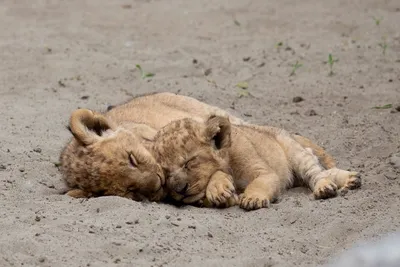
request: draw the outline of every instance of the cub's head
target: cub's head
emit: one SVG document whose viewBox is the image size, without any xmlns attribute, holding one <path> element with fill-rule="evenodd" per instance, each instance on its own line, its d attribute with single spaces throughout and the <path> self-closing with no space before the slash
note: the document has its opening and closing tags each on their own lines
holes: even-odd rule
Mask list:
<svg viewBox="0 0 400 267">
<path fill-rule="evenodd" d="M 198 122 L 188 118 L 172 122 L 160 130 L 154 139 L 153 148 L 153 153 L 163 169 L 166 177 L 166 189 L 168 193 L 174 200 L 181 201 L 185 203 L 195 203 L 204 198 L 206 189 L 212 175 L 217 171 L 230 172 L 227 156 L 227 148 L 229 148 L 231 143 L 231 125 L 228 118 L 217 116 L 212 116 L 204 122 Z"/>
<path fill-rule="evenodd" d="M 71 114 L 69 128 L 74 138 L 63 150 L 60 157 L 61 170 L 68 186 L 72 189 L 68 194 L 77 197 L 84 197 L 114 195 L 130 198 L 139 201 L 147 199 L 153 201 L 157 201 L 164 197 L 163 186 L 165 182 L 162 170 L 145 146 L 156 133 L 153 129 L 142 125 L 138 127 L 116 127 L 111 121 L 101 114 L 85 109 L 78 109 Z"/>
</svg>

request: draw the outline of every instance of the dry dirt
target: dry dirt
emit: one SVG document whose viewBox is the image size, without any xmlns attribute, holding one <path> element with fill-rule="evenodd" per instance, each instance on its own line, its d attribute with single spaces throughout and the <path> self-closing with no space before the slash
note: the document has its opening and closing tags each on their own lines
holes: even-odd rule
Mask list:
<svg viewBox="0 0 400 267">
<path fill-rule="evenodd" d="M 319 266 L 360 240 L 375 239 L 387 233 L 400 230 L 400 153 L 400 113 L 396 109 L 400 104 L 400 2 L 396 0 L 319 1 L 211 0 L 196 1 L 182 0 L 115 1 L 99 0 L 43 1 L 36 0 L 4 1 L 0 5 L 0 79 L 1 83 L 0 150 L 0 266 Z M 164 204 L 140 203 L 116 197 L 106 197 L 81 201 L 58 194 L 64 187 L 56 165 L 61 148 L 71 136 L 65 127 L 71 111 L 80 106 L 104 111 L 107 106 L 125 101 L 134 95 L 154 91 L 178 92 L 218 106 L 252 122 L 282 127 L 309 137 L 321 144 L 338 159 L 340 167 L 361 171 L 364 181 L 362 188 L 345 196 L 323 201 L 315 201 L 308 190 L 293 189 L 269 209 L 245 212 L 236 207 L 224 210 L 216 210 L 187 207 L 178 208 Z M 337 61 L 333 66 L 334 75 L 328 76 L 330 69 L 326 62 L 330 52 Z M 142 79 L 135 64 L 140 64 L 145 72 L 155 73 L 155 77 Z M 295 75 L 289 76 L 297 60 L 301 65 Z M 242 92 L 236 85 L 247 81 L 248 89 Z M 302 97 L 304 101 L 293 103 L 293 97 Z M 393 108 L 373 109 L 391 103 Z"/>
</svg>

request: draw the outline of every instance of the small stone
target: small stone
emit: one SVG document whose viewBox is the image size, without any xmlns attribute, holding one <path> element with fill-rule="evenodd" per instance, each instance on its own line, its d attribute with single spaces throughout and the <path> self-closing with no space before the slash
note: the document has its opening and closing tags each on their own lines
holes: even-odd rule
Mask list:
<svg viewBox="0 0 400 267">
<path fill-rule="evenodd" d="M 61 80 L 59 80 L 58 83 L 60 87 L 66 87 L 65 83 Z"/>
<path fill-rule="evenodd" d="M 399 105 L 395 108 L 399 113 L 400 111 L 400 105 Z"/>
<path fill-rule="evenodd" d="M 41 153 L 42 152 L 41 148 L 34 148 L 33 151 L 37 153 Z"/>
<path fill-rule="evenodd" d="M 245 62 L 249 61 L 251 58 L 252 57 L 244 57 L 243 60 Z"/>
<path fill-rule="evenodd" d="M 24 168 L 20 168 L 19 171 L 21 172 L 25 172 L 25 169 Z"/>
<path fill-rule="evenodd" d="M 305 115 L 310 116 L 316 116 L 317 114 L 315 110 L 311 109 L 309 111 L 308 109 L 305 113 Z"/>
<path fill-rule="evenodd" d="M 136 224 L 139 224 L 139 219 L 137 219 L 133 222 Z"/>
<path fill-rule="evenodd" d="M 196 226 L 190 225 L 187 227 L 190 229 L 196 229 Z"/>
<path fill-rule="evenodd" d="M 388 82 L 391 82 L 389 83 L 393 82 L 393 79 L 389 79 Z"/>
<path fill-rule="evenodd" d="M 197 64 L 198 62 L 198 60 L 197 59 L 193 59 L 192 62 L 193 64 Z"/>
<path fill-rule="evenodd" d="M 213 238 L 213 236 L 209 231 L 208 234 L 207 234 L 209 238 Z"/>
<path fill-rule="evenodd" d="M 207 76 L 211 74 L 212 73 L 212 69 L 210 68 L 209 68 L 204 71 L 204 75 Z"/>
<path fill-rule="evenodd" d="M 46 258 L 45 257 L 41 257 L 37 260 L 41 263 L 45 262 Z"/>
<path fill-rule="evenodd" d="M 118 228 L 118 229 L 123 227 L 121 225 L 117 225 L 116 228 Z"/>
<path fill-rule="evenodd" d="M 35 219 L 36 222 L 38 222 L 42 219 L 38 216 L 36 216 Z"/>
<path fill-rule="evenodd" d="M 300 251 L 304 254 L 306 254 L 308 252 L 308 248 L 306 246 L 302 246 L 300 249 Z"/>
<path fill-rule="evenodd" d="M 393 165 L 394 168 L 400 169 L 400 153 L 396 153 L 392 154 L 389 161 L 391 165 Z"/>
<path fill-rule="evenodd" d="M 95 232 L 93 230 L 89 230 L 89 233 L 94 234 Z"/>
<path fill-rule="evenodd" d="M 82 100 L 86 100 L 90 97 L 87 95 L 85 95 L 81 97 Z"/>
<path fill-rule="evenodd" d="M 4 164 L 0 164 L 0 170 L 6 170 L 6 166 Z"/>
<path fill-rule="evenodd" d="M 384 176 L 389 180 L 395 180 L 399 177 L 398 176 L 397 174 L 393 172 L 388 172 L 390 173 L 385 173 Z"/>
<path fill-rule="evenodd" d="M 118 258 L 114 260 L 114 264 L 115 262 L 116 264 L 121 262 L 122 261 Z"/>
<path fill-rule="evenodd" d="M 131 221 L 124 222 L 128 225 L 132 225 L 134 223 L 132 221 Z"/>
<path fill-rule="evenodd" d="M 297 96 L 293 98 L 292 102 L 295 103 L 301 102 L 304 101 L 304 98 L 300 96 Z"/>
<path fill-rule="evenodd" d="M 171 216 L 167 215 L 165 217 L 167 220 L 170 219 Z"/>
</svg>

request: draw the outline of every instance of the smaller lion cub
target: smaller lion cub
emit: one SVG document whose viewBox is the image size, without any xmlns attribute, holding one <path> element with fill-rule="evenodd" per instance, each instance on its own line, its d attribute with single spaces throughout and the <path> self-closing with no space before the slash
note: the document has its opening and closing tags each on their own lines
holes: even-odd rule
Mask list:
<svg viewBox="0 0 400 267">
<path fill-rule="evenodd" d="M 295 184 L 302 184 L 310 188 L 316 198 L 328 198 L 336 196 L 338 189 L 354 189 L 361 186 L 361 179 L 357 172 L 352 172 L 339 169 L 335 167 L 335 162 L 323 149 L 304 137 L 290 134 L 284 130 L 272 127 L 252 125 L 232 125 L 227 117 L 211 115 L 204 123 L 187 118 L 171 122 L 160 130 L 154 138 L 153 149 L 153 154 L 163 169 L 166 177 L 167 192 L 176 200 L 186 203 L 198 203 L 205 199 L 207 203 L 211 203 L 218 206 L 230 206 L 238 203 L 241 208 L 251 210 L 268 207 L 284 190 L 291 187 Z M 239 195 L 239 199 L 233 194 L 236 190 Z"/>
</svg>

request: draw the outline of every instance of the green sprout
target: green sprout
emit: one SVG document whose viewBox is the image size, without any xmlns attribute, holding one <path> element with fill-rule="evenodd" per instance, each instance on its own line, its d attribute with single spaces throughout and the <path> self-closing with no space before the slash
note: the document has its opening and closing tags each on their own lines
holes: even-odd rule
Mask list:
<svg viewBox="0 0 400 267">
<path fill-rule="evenodd" d="M 236 84 L 236 87 L 243 89 L 247 89 L 248 87 L 248 83 L 244 81 L 242 82 L 240 82 Z"/>
<path fill-rule="evenodd" d="M 388 45 L 385 38 L 384 37 L 382 43 L 379 43 L 379 45 L 382 49 L 382 54 L 385 55 L 386 55 L 386 51 L 388 47 Z"/>
<path fill-rule="evenodd" d="M 328 62 L 330 69 L 329 76 L 332 76 L 334 74 L 333 69 L 333 67 L 334 63 L 338 61 L 338 59 L 333 59 L 333 58 L 332 54 L 329 54 L 328 58 Z"/>
<path fill-rule="evenodd" d="M 380 24 L 383 19 L 384 18 L 380 18 L 372 17 L 375 22 L 376 26 L 380 26 Z"/>
<path fill-rule="evenodd" d="M 291 67 L 293 67 L 291 72 L 289 76 L 294 76 L 296 74 L 296 70 L 303 66 L 300 62 L 299 64 L 299 61 L 295 61 L 297 62 Z"/>
<path fill-rule="evenodd" d="M 372 108 L 374 109 L 388 109 L 392 108 L 392 104 L 388 104 L 381 106 L 376 106 Z"/>
<path fill-rule="evenodd" d="M 155 74 L 153 73 L 144 72 L 140 65 L 138 64 L 137 63 L 136 68 L 140 71 L 142 79 L 149 78 L 155 76 Z"/>
</svg>

